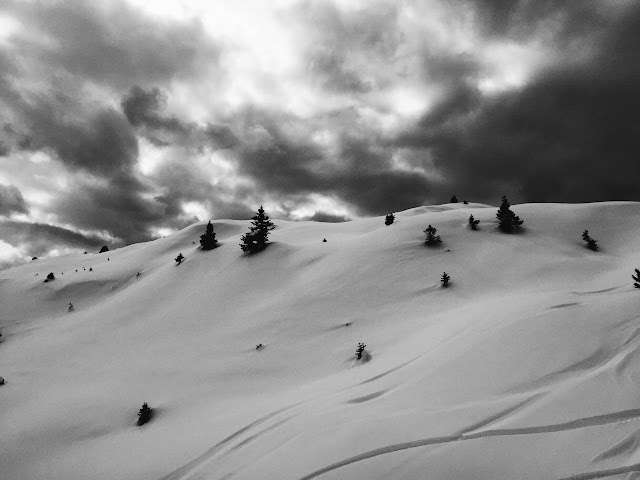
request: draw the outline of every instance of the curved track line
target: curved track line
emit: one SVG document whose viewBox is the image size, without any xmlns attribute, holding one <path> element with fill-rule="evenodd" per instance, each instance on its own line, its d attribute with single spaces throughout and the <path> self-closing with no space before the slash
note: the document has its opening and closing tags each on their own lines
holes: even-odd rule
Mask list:
<svg viewBox="0 0 640 480">
<path fill-rule="evenodd" d="M 640 409 L 632 409 L 618 412 L 583 418 L 557 424 L 507 429 L 500 429 L 486 430 L 476 433 L 462 434 L 450 436 L 436 437 L 391 445 L 372 450 L 343 460 L 327 466 L 298 479 L 300 480 L 311 480 L 331 471 L 341 468 L 345 466 L 382 455 L 412 448 L 476 439 L 493 437 L 527 435 L 565 431 L 621 422 L 628 420 L 640 418 Z M 600 478 L 616 474 L 616 470 L 609 470 L 598 472 L 586 473 L 581 476 L 569 477 L 564 480 L 586 480 L 592 478 Z M 625 468 L 629 470 L 622 470 L 618 473 L 630 472 L 640 468 L 640 464 Z M 604 474 L 601 472 L 614 472 Z"/>
<path fill-rule="evenodd" d="M 611 476 L 634 472 L 640 472 L 640 463 L 631 465 L 605 470 L 590 472 L 583 473 L 574 475 L 569 477 L 564 477 L 558 480 L 586 480 L 609 477 Z"/>
<path fill-rule="evenodd" d="M 422 356 L 417 356 L 412 359 L 397 366 L 384 372 L 361 382 L 354 387 L 366 384 L 372 382 L 392 373 L 404 367 L 409 365 L 419 359 Z"/>
<path fill-rule="evenodd" d="M 519 410 L 528 404 L 544 395 L 544 393 L 538 393 L 518 403 L 495 414 L 465 428 L 458 433 L 461 435 L 470 434 L 470 433 L 480 429 L 505 418 L 511 414 Z"/>
<path fill-rule="evenodd" d="M 282 413 L 302 403 L 298 403 L 285 407 L 260 418 L 250 423 L 244 427 L 236 431 L 222 440 L 193 460 L 175 470 L 169 474 L 161 478 L 161 480 L 186 480 L 202 466 L 212 459 L 216 453 L 226 446 L 230 442 L 244 433 L 256 426 L 261 424 Z M 256 437 L 256 434 L 248 439 L 249 441 Z M 241 443 L 249 443 L 245 441 Z"/>
</svg>

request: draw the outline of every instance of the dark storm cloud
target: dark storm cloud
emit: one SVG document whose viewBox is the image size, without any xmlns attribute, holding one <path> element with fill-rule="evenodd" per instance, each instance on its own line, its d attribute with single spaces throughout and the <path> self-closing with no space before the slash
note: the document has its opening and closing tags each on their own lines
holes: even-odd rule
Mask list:
<svg viewBox="0 0 640 480">
<path fill-rule="evenodd" d="M 105 244 L 105 239 L 101 237 L 93 235 L 87 235 L 67 229 L 51 225 L 40 223 L 30 223 L 5 220 L 0 222 L 0 239 L 12 245 L 28 245 L 27 255 L 32 256 L 41 256 L 54 249 L 61 248 L 96 249 Z"/>
<path fill-rule="evenodd" d="M 30 2 L 9 1 L 6 8 L 25 25 L 29 26 L 28 32 L 14 40 L 17 49 L 31 58 L 99 84 L 107 84 L 119 89 L 126 88 L 135 83 L 164 83 L 174 78 L 187 78 L 196 76 L 217 63 L 219 50 L 206 34 L 200 22 L 195 21 L 184 23 L 155 21 L 121 1 L 101 2 L 88 2 L 81 0 L 69 0 L 62 2 L 38 2 L 36 6 Z M 43 37 L 55 40 L 47 43 L 35 39 Z"/>
<path fill-rule="evenodd" d="M 151 141 L 158 146 L 167 146 L 173 144 L 180 144 L 192 147 L 207 145 L 214 148 L 230 148 L 237 144 L 238 140 L 228 125 L 220 125 L 209 123 L 201 126 L 193 122 L 185 122 L 174 116 L 166 115 L 162 113 L 167 103 L 167 94 L 158 87 L 153 87 L 147 90 L 135 84 L 122 99 L 121 104 L 124 113 L 131 125 L 144 128 L 142 133 Z"/>
<path fill-rule="evenodd" d="M 355 70 L 348 67 L 344 51 L 328 50 L 320 50 L 312 53 L 310 69 L 313 74 L 323 79 L 324 87 L 330 90 L 334 90 L 340 92 L 366 93 L 372 90 L 373 86 L 370 82 L 363 80 Z"/>
<path fill-rule="evenodd" d="M 343 123 L 351 123 L 352 134 L 344 134 L 337 139 L 337 151 L 334 159 L 317 145 L 308 140 L 309 135 L 302 135 L 295 138 L 287 132 L 288 127 L 297 123 L 297 118 L 274 113 L 254 110 L 249 115 L 253 125 L 254 137 L 239 150 L 238 159 L 239 172 L 252 178 L 263 191 L 284 197 L 298 196 L 319 193 L 335 197 L 350 204 L 361 214 L 380 214 L 421 204 L 428 195 L 430 186 L 426 177 L 419 172 L 398 170 L 392 166 L 392 150 L 383 145 L 378 135 L 364 125 L 357 126 L 358 116 L 351 110 L 336 112 L 331 120 L 335 127 Z"/>
<path fill-rule="evenodd" d="M 125 116 L 133 126 L 137 126 L 146 125 L 155 129 L 164 129 L 181 133 L 185 133 L 188 129 L 175 117 L 162 117 L 159 112 L 166 108 L 167 96 L 158 87 L 154 87 L 147 91 L 136 85 L 130 91 L 123 99 L 121 103 Z"/>
<path fill-rule="evenodd" d="M 585 2 L 570 0 L 516 0 L 512 1 L 494 0 L 454 0 L 453 4 L 465 5 L 472 8 L 477 15 L 478 25 L 486 34 L 499 38 L 505 37 L 519 39 L 532 37 L 547 29 L 555 30 L 554 41 L 563 43 L 576 37 L 588 34 L 592 35 L 606 25 L 604 18 L 607 8 L 611 7 L 612 2 Z"/>
<path fill-rule="evenodd" d="M 81 169 L 91 173 L 105 177 L 110 177 L 118 172 L 129 171 L 138 159 L 138 144 L 135 135 L 121 114 L 113 110 L 103 109 L 88 117 L 82 124 L 53 124 L 41 117 L 42 128 L 32 132 L 30 150 L 52 149 L 66 166 L 74 170 Z M 45 110 L 39 115 L 47 115 Z"/>
<path fill-rule="evenodd" d="M 350 220 L 348 217 L 320 211 L 316 211 L 312 216 L 304 218 L 303 220 L 310 221 L 329 223 L 339 223 L 346 222 Z"/>
<path fill-rule="evenodd" d="M 12 213 L 28 213 L 28 208 L 21 192 L 15 186 L 9 185 L 4 185 L 0 184 L 0 215 L 9 215 Z"/>
<path fill-rule="evenodd" d="M 355 11 L 343 11 L 331 2 L 304 2 L 292 9 L 291 13 L 304 27 L 304 36 L 308 69 L 313 82 L 319 82 L 325 90 L 342 93 L 363 94 L 380 87 L 384 80 L 378 75 L 377 64 L 393 57 L 401 41 L 401 35 L 396 26 L 398 8 L 393 5 L 377 2 Z"/>
<path fill-rule="evenodd" d="M 250 201 L 251 191 L 248 187 L 238 187 L 232 188 L 221 185 L 213 185 L 207 178 L 207 174 L 190 162 L 172 161 L 159 168 L 153 175 L 154 182 L 164 187 L 163 195 L 156 197 L 156 201 L 162 204 L 165 210 L 165 214 L 168 218 L 181 216 L 183 202 L 196 202 L 205 206 L 212 214 L 212 218 L 245 219 L 249 218 L 255 214 L 254 210 L 245 203 Z"/>
<path fill-rule="evenodd" d="M 169 132 L 154 139 L 159 143 L 175 143 L 175 136 L 186 145 L 192 138 L 200 145 L 231 145 L 234 138 L 228 127 L 208 124 L 194 132 L 194 126 L 176 118 L 161 116 L 165 98 L 158 87 L 147 91 L 135 86 L 126 111 L 127 117 L 113 108 L 107 98 L 121 95 L 135 85 L 169 85 L 175 80 L 186 81 L 197 79 L 216 68 L 220 50 L 205 32 L 200 22 L 167 22 L 153 19 L 120 1 L 100 2 L 69 1 L 33 3 L 8 0 L 2 8 L 26 27 L 11 36 L 8 42 L 0 47 L 0 118 L 8 148 L 14 151 L 46 151 L 62 164 L 69 180 L 64 192 L 55 192 L 49 211 L 62 222 L 84 229 L 105 231 L 126 243 L 153 238 L 152 228 L 179 223 L 176 201 L 166 204 L 152 196 L 161 187 L 141 180 L 136 170 L 139 152 L 135 126 L 146 125 L 151 130 Z M 58 230 L 42 230 L 42 234 L 55 236 Z"/>
<path fill-rule="evenodd" d="M 142 194 L 150 194 L 148 187 L 127 173 L 111 176 L 108 181 L 97 181 L 76 176 L 73 183 L 65 194 L 54 200 L 52 208 L 56 213 L 61 222 L 72 224 L 82 229 L 107 231 L 126 243 L 144 241 L 153 238 L 149 228 L 156 225 L 163 219 L 164 211 L 164 205 Z"/>
<path fill-rule="evenodd" d="M 571 201 L 636 200 L 640 198 L 640 187 L 636 180 L 640 175 L 640 163 L 637 159 L 640 148 L 640 121 L 637 113 L 640 108 L 640 92 L 637 87 L 640 76 L 640 68 L 634 59 L 640 46 L 640 7 L 634 5 L 608 25 L 606 33 L 599 39 L 599 48 L 586 62 L 556 66 L 541 72 L 521 89 L 484 97 L 472 88 L 456 90 L 427 113 L 414 128 L 396 138 L 396 145 L 412 148 L 424 148 L 430 153 L 436 166 L 441 169 L 451 190 L 484 200 L 498 198 L 504 192 L 514 192 L 521 201 Z"/>
</svg>

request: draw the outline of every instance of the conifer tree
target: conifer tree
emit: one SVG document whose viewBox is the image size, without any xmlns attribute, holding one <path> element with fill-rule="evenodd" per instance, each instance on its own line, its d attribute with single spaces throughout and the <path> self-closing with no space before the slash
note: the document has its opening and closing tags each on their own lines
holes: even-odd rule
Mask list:
<svg viewBox="0 0 640 480">
<path fill-rule="evenodd" d="M 428 246 L 434 246 L 442 242 L 440 236 L 436 235 L 437 230 L 436 228 L 429 225 L 424 231 L 425 235 L 426 233 L 426 237 L 425 244 Z"/>
<path fill-rule="evenodd" d="M 456 195 L 453 195 L 450 200 L 450 203 L 458 203 L 458 199 L 457 199 Z"/>
<path fill-rule="evenodd" d="M 53 272 L 50 272 L 47 276 L 45 280 L 43 281 L 46 283 L 50 281 L 51 281 L 55 280 L 55 276 L 54 276 Z"/>
<path fill-rule="evenodd" d="M 480 222 L 480 220 L 476 220 L 473 215 L 470 215 L 468 222 L 468 223 L 472 230 L 477 230 L 477 226 Z"/>
<path fill-rule="evenodd" d="M 152 414 L 152 409 L 148 406 L 147 402 L 144 402 L 138 413 L 138 418 L 137 425 L 140 426 L 150 421 Z"/>
<path fill-rule="evenodd" d="M 390 225 L 394 223 L 395 217 L 393 213 L 389 213 L 391 214 L 386 215 L 385 221 L 385 225 L 389 226 Z"/>
<path fill-rule="evenodd" d="M 177 265 L 180 265 L 184 259 L 185 258 L 180 252 L 179 254 L 175 259 L 175 260 L 177 263 Z"/>
<path fill-rule="evenodd" d="M 105 246 L 102 246 L 99 252 L 100 253 L 108 252 L 109 250 L 108 246 L 107 245 L 103 245 Z"/>
<path fill-rule="evenodd" d="M 588 231 L 589 230 L 584 230 L 583 235 L 582 233 L 582 238 L 586 243 L 587 241 L 587 248 L 592 249 L 590 250 L 596 251 L 598 250 L 597 241 L 589 236 Z"/>
<path fill-rule="evenodd" d="M 206 231 L 200 238 L 200 244 L 203 250 L 211 250 L 217 247 L 218 245 L 212 223 L 209 221 L 206 227 Z"/>
<path fill-rule="evenodd" d="M 499 228 L 502 232 L 507 233 L 511 233 L 518 230 L 521 225 L 522 225 L 523 221 L 519 219 L 511 209 L 508 201 L 506 196 L 503 196 L 501 205 L 496 215 L 499 222 Z"/>
<path fill-rule="evenodd" d="M 252 225 L 248 233 L 241 237 L 242 242 L 240 246 L 243 252 L 255 253 L 265 249 L 268 243 L 268 239 L 269 231 L 275 228 L 275 226 L 266 215 L 262 206 L 261 205 L 256 214 L 252 219 Z"/>
<path fill-rule="evenodd" d="M 636 275 L 632 275 L 632 279 L 635 280 L 634 287 L 640 289 L 640 269 L 639 271 L 636 267 L 635 271 Z"/>
<path fill-rule="evenodd" d="M 445 271 L 441 277 L 441 281 L 442 287 L 448 287 L 449 281 L 450 281 L 450 277 Z"/>
</svg>

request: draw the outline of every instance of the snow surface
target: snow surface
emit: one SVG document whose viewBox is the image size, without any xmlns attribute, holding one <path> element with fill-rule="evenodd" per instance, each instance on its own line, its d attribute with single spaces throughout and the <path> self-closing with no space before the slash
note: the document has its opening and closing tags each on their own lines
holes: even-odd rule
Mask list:
<svg viewBox="0 0 640 480">
<path fill-rule="evenodd" d="M 477 204 L 421 207 L 396 214 L 395 224 L 385 227 L 384 216 L 337 224 L 277 221 L 270 246 L 258 255 L 243 255 L 237 243 L 250 224 L 245 221 L 218 221 L 213 224 L 221 246 L 209 252 L 197 249 L 204 222 L 161 239 L 108 252 L 40 259 L 0 273 L 0 373 L 7 383 L 0 387 L 0 476 L 1 480 L 185 479 L 352 479 L 632 479 L 640 469 L 640 291 L 633 288 L 630 276 L 640 264 L 640 203 L 608 202 L 593 204 L 527 204 L 512 207 L 524 221 L 524 232 L 508 236 L 496 230 L 495 207 Z M 431 223 L 444 240 L 441 247 L 425 248 L 423 231 Z M 144 401 L 156 410 L 153 421 L 136 427 L 137 412 Z M 580 237 L 585 228 L 599 243 L 599 252 L 588 251 Z M 354 360 L 357 342 L 367 343 L 365 361 Z M 477 232 L 467 228 L 469 214 L 482 221 Z M 439 287 L 444 270 L 452 277 L 449 289 Z M 177 267 L 174 258 L 181 252 L 187 259 Z M 54 272 L 56 280 L 44 284 L 48 272 Z"/>
</svg>

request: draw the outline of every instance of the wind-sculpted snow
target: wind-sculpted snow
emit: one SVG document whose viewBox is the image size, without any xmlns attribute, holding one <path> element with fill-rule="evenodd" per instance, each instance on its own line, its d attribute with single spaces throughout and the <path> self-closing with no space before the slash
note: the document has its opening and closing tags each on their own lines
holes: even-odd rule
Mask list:
<svg viewBox="0 0 640 480">
<path fill-rule="evenodd" d="M 639 471 L 640 385 L 640 292 L 632 287 L 631 274 L 640 264 L 636 239 L 640 238 L 640 203 L 607 202 L 587 205 L 535 204 L 512 206 L 527 228 L 519 234 L 504 235 L 496 228 L 496 208 L 475 203 L 422 207 L 395 213 L 395 223 L 385 226 L 384 216 L 334 224 L 278 221 L 265 251 L 246 257 L 237 245 L 249 222 L 213 221 L 220 247 L 206 252 L 198 248 L 205 222 L 160 239 L 109 251 L 49 258 L 0 272 L 0 374 L 6 381 L 0 388 L 0 479 L 139 480 L 334 480 L 439 479 L 474 480 L 627 478 Z M 425 248 L 423 229 L 432 224 L 442 239 L 442 249 Z M 145 401 L 159 414 L 142 427 L 136 427 L 136 412 Z M 580 236 L 586 228 L 598 239 L 599 252 L 586 250 Z M 482 222 L 476 232 L 466 226 L 470 214 Z M 439 287 L 444 270 L 453 278 L 449 289 Z M 354 354 L 359 343 L 367 345 L 360 361 Z M 180 252 L 186 257 L 178 268 L 173 260 Z M 55 272 L 55 281 L 44 283 L 47 273 Z"/>
</svg>

